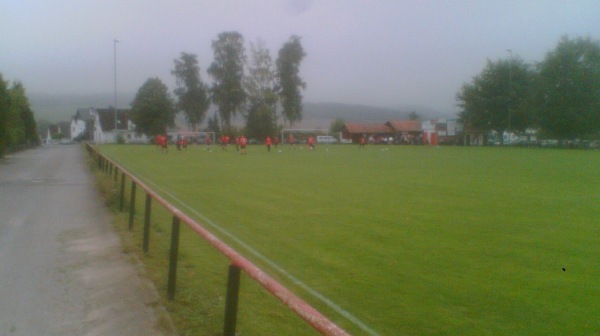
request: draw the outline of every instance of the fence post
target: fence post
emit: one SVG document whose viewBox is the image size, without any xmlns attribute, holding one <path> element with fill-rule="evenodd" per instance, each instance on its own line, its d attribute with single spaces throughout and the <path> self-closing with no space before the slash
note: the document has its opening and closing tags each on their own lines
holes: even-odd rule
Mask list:
<svg viewBox="0 0 600 336">
<path fill-rule="evenodd" d="M 125 172 L 122 172 L 121 179 L 120 198 L 120 205 L 119 210 L 122 211 L 123 211 L 124 206 L 124 202 L 125 184 Z"/>
<path fill-rule="evenodd" d="M 236 336 L 236 326 L 238 307 L 240 280 L 241 269 L 239 267 L 232 264 L 229 267 L 227 287 L 226 302 L 225 310 L 224 333 L 223 331 L 224 336 Z"/>
<path fill-rule="evenodd" d="M 114 174 L 114 182 L 117 182 L 118 178 L 118 170 L 116 166 L 115 165 Z"/>
<path fill-rule="evenodd" d="M 148 253 L 149 247 L 150 222 L 151 212 L 151 204 L 152 198 L 150 194 L 146 194 L 145 211 L 144 229 L 143 238 L 143 249 L 144 253 Z"/>
<path fill-rule="evenodd" d="M 129 223 L 129 230 L 131 231 L 133 228 L 134 216 L 135 212 L 135 208 L 136 188 L 136 184 L 133 180 L 131 183 L 131 191 L 130 204 Z"/>
<path fill-rule="evenodd" d="M 179 240 L 179 236 L 180 220 L 177 216 L 173 216 L 172 225 L 172 232 L 170 254 L 169 268 L 168 281 L 167 296 L 170 301 L 174 300 L 175 294 L 176 277 L 177 269 L 178 250 Z"/>
</svg>

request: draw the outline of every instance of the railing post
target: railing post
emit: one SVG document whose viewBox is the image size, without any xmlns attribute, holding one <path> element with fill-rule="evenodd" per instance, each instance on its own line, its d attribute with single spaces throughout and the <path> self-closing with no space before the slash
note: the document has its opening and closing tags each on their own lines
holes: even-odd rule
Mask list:
<svg viewBox="0 0 600 336">
<path fill-rule="evenodd" d="M 114 174 L 114 182 L 117 182 L 118 180 L 118 170 L 116 166 L 115 165 Z"/>
<path fill-rule="evenodd" d="M 129 230 L 131 231 L 133 228 L 134 217 L 135 211 L 135 206 L 136 188 L 136 184 L 133 180 L 131 183 L 131 191 L 130 204 L 129 223 Z"/>
<path fill-rule="evenodd" d="M 114 163 L 110 162 L 109 167 L 109 175 L 112 175 L 113 169 L 113 164 Z"/>
<path fill-rule="evenodd" d="M 148 253 L 149 247 L 150 224 L 151 210 L 151 204 L 152 198 L 150 194 L 146 194 L 145 211 L 144 229 L 143 236 L 143 249 L 144 253 Z"/>
<path fill-rule="evenodd" d="M 241 269 L 233 264 L 229 266 L 227 287 L 226 302 L 225 310 L 224 331 L 224 336 L 236 336 L 236 326 L 238 307 L 240 280 Z"/>
<path fill-rule="evenodd" d="M 172 231 L 170 253 L 170 255 L 168 281 L 167 296 L 170 301 L 174 300 L 175 294 L 176 277 L 177 269 L 178 250 L 179 240 L 179 236 L 180 220 L 177 216 L 173 216 L 172 225 Z"/>
<path fill-rule="evenodd" d="M 122 172 L 121 179 L 120 198 L 120 205 L 119 210 L 123 212 L 124 204 L 125 184 L 125 172 Z"/>
</svg>

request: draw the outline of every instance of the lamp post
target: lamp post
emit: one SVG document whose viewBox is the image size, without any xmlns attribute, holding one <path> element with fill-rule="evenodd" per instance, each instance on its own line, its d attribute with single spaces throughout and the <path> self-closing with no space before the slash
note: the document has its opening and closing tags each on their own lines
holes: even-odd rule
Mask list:
<svg viewBox="0 0 600 336">
<path fill-rule="evenodd" d="M 121 41 L 117 39 L 113 39 L 114 51 L 114 107 L 115 111 L 114 115 L 115 121 L 115 143 L 117 139 L 118 120 L 117 111 L 118 111 L 117 106 L 117 58 L 116 49 L 117 43 Z"/>
<path fill-rule="evenodd" d="M 506 49 L 509 54 L 509 86 L 508 107 L 508 130 L 509 142 L 511 139 L 511 109 L 512 89 L 512 49 Z"/>
</svg>

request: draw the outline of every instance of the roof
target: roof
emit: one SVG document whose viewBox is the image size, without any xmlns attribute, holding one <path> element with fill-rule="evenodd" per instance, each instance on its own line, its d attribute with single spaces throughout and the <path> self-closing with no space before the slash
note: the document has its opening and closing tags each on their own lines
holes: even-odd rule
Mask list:
<svg viewBox="0 0 600 336">
<path fill-rule="evenodd" d="M 420 121 L 416 120 L 398 120 L 394 121 L 389 121 L 385 124 L 387 125 L 397 132 L 418 132 L 422 131 L 422 126 Z"/>
<path fill-rule="evenodd" d="M 93 108 L 78 108 L 76 114 L 72 119 L 76 120 L 81 120 L 85 122 L 87 122 L 89 120 L 93 119 L 92 114 L 93 116 Z"/>
<path fill-rule="evenodd" d="M 111 107 L 107 109 L 95 109 L 99 119 L 101 128 L 104 132 L 111 131 L 115 130 L 115 109 Z M 119 109 L 117 110 L 118 120 L 118 130 L 127 130 L 128 126 L 129 114 L 130 110 Z"/>
<path fill-rule="evenodd" d="M 394 131 L 391 128 L 385 124 L 379 123 L 345 123 L 344 128 L 350 133 L 390 133 Z"/>
</svg>

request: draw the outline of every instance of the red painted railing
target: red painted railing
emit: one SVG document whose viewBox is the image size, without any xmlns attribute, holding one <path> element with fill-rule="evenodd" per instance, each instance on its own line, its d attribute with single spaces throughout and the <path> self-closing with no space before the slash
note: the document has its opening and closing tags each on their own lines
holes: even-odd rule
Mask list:
<svg viewBox="0 0 600 336">
<path fill-rule="evenodd" d="M 135 210 L 135 204 L 136 184 L 146 193 L 144 236 L 144 253 L 148 250 L 149 229 L 151 200 L 155 200 L 163 206 L 173 215 L 171 247 L 167 295 L 170 300 L 174 300 L 177 266 L 177 260 L 180 222 L 184 223 L 221 253 L 227 257 L 230 261 L 224 328 L 224 335 L 229 336 L 235 335 L 240 269 L 282 302 L 290 309 L 323 335 L 335 336 L 350 335 L 303 300 L 286 288 L 206 229 L 200 224 L 167 201 L 147 186 L 139 179 L 111 160 L 101 154 L 91 144 L 86 144 L 89 154 L 97 160 L 99 169 L 110 175 L 117 181 L 119 171 L 121 172 L 120 209 L 123 211 L 125 186 L 125 179 L 126 175 L 131 181 L 131 189 L 129 227 L 132 228 Z"/>
</svg>

